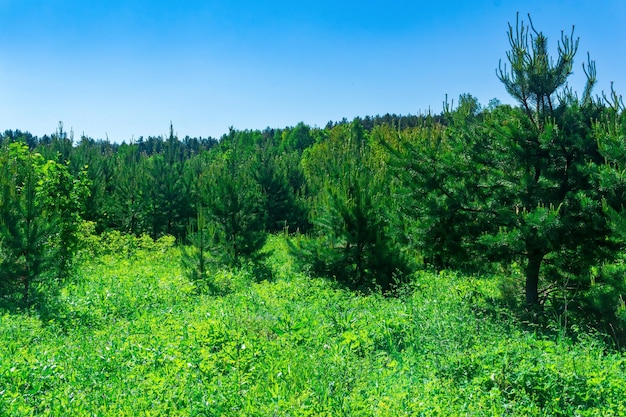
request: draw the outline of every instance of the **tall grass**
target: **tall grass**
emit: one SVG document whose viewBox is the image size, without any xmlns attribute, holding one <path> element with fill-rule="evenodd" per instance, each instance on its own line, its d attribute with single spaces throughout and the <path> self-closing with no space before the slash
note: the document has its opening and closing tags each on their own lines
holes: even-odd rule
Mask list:
<svg viewBox="0 0 626 417">
<path fill-rule="evenodd" d="M 6 312 L 0 316 L 0 416 L 46 415 L 53 416 L 368 416 L 623 415 L 626 408 L 626 362 L 622 353 L 611 352 L 593 335 L 573 342 L 566 337 L 542 335 L 522 326 L 497 305 L 498 291 L 493 279 L 446 273 L 418 273 L 404 295 L 394 298 L 355 295 L 323 280 L 311 278 L 295 270 L 282 236 L 268 241 L 273 280 L 258 282 L 246 271 L 219 271 L 216 280 L 232 290 L 221 296 L 197 294 L 179 268 L 179 249 L 166 245 L 137 245 L 133 250 L 102 253 L 83 259 L 78 276 L 63 288 L 53 315 L 46 317 Z"/>
</svg>

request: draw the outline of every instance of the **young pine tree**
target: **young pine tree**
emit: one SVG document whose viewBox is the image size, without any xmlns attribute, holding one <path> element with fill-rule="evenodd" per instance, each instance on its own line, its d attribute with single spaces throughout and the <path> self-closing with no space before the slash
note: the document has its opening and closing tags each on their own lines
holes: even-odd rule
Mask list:
<svg viewBox="0 0 626 417">
<path fill-rule="evenodd" d="M 420 246 L 427 256 L 444 266 L 463 268 L 493 261 L 509 264 L 513 261 L 522 267 L 525 275 L 525 303 L 530 306 L 541 305 L 540 289 L 547 295 L 556 288 L 578 288 L 589 283 L 590 268 L 615 254 L 615 247 L 602 202 L 605 192 L 594 181 L 594 167 L 603 161 L 593 134 L 594 121 L 602 112 L 600 104 L 590 98 L 595 78 L 595 67 L 591 61 L 585 69 L 588 79 L 582 99 L 578 99 L 566 85 L 578 43 L 571 37 L 563 34 L 555 63 L 547 53 L 547 38 L 533 27 L 518 23 L 515 28 L 510 25 L 509 38 L 511 49 L 507 55 L 511 68 L 503 67 L 498 74 L 507 89 L 520 103 L 520 107 L 501 106 L 481 112 L 474 99 L 463 95 L 457 109 L 446 111 L 446 127 L 433 125 L 418 132 L 415 137 L 407 138 L 402 151 L 395 151 L 399 177 L 414 194 L 411 206 L 414 210 Z"/>
<path fill-rule="evenodd" d="M 43 295 L 54 290 L 57 281 L 67 276 L 77 244 L 77 233 L 82 203 L 88 191 L 86 180 L 75 179 L 69 174 L 67 166 L 53 161 L 45 161 L 41 155 L 29 150 L 25 143 L 15 142 L 2 147 L 0 151 L 0 293 L 6 299 L 14 299 L 18 294 L 21 306 L 25 308 L 31 307 L 34 295 Z"/>
<path fill-rule="evenodd" d="M 214 254 L 219 253 L 219 244 L 216 240 L 219 235 L 215 229 L 215 225 L 207 222 L 205 210 L 200 206 L 197 210 L 197 218 L 188 225 L 187 238 L 189 245 L 183 247 L 182 265 L 189 279 L 195 284 L 198 291 L 203 292 L 216 293 L 218 290 L 210 274 L 215 271 L 216 261 Z"/>
<path fill-rule="evenodd" d="M 240 151 L 236 140 L 232 140 L 227 148 L 220 153 L 213 153 L 213 158 L 209 159 L 206 171 L 201 180 L 202 199 L 207 211 L 207 223 L 213 228 L 215 236 L 211 238 L 219 243 L 220 252 L 212 254 L 222 264 L 229 267 L 240 267 L 248 262 L 257 263 L 264 257 L 259 252 L 265 243 L 267 237 L 265 213 L 264 208 L 265 202 L 261 187 L 255 179 L 255 168 L 253 156 Z M 231 137 L 236 134 L 231 129 Z"/>
<path fill-rule="evenodd" d="M 181 238 L 185 233 L 185 219 L 191 217 L 191 203 L 188 190 L 183 176 L 183 170 L 184 164 L 181 144 L 174 133 L 172 124 L 170 126 L 170 133 L 163 146 L 163 152 L 150 156 L 148 166 L 148 174 L 150 186 L 146 197 L 149 202 L 147 207 L 148 227 L 153 238 L 157 238 L 163 235 L 172 235 Z"/>
<path fill-rule="evenodd" d="M 356 121 L 349 125 L 341 125 L 332 129 L 330 137 L 325 141 L 314 145 L 304 156 L 305 172 L 311 188 L 319 191 L 314 201 L 311 215 L 313 241 L 304 240 L 296 251 L 315 273 L 333 278 L 352 289 L 369 291 L 378 289 L 387 292 L 393 289 L 400 275 L 408 271 L 408 265 L 394 238 L 394 221 L 397 211 L 392 196 L 392 179 L 386 175 L 385 166 L 375 153 L 360 123 Z"/>
</svg>

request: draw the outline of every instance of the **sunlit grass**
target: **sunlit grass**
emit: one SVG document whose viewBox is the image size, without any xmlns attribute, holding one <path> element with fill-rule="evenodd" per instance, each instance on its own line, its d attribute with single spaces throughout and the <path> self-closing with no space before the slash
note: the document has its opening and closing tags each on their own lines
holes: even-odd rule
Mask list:
<svg viewBox="0 0 626 417">
<path fill-rule="evenodd" d="M 219 271 L 220 279 L 232 288 L 223 296 L 198 294 L 180 269 L 178 249 L 166 245 L 84 259 L 76 278 L 62 289 L 54 315 L 44 321 L 37 315 L 5 313 L 0 317 L 0 415 L 143 416 L 159 415 L 204 416 L 256 416 L 549 415 L 620 415 L 626 407 L 626 363 L 622 354 L 609 353 L 592 337 L 574 343 L 565 338 L 540 336 L 523 328 L 497 306 L 498 288 L 491 278 L 472 278 L 450 273 L 419 273 L 407 293 L 397 298 L 355 295 L 320 279 L 313 279 L 297 271 L 280 236 L 268 241 L 273 279 L 258 282 L 247 272 Z"/>
</svg>

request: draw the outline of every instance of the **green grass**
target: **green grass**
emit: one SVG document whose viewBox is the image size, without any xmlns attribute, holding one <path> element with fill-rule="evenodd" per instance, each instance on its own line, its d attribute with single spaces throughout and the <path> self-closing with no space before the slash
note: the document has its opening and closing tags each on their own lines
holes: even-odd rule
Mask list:
<svg viewBox="0 0 626 417">
<path fill-rule="evenodd" d="M 574 343 L 563 336 L 541 336 L 518 324 L 504 309 L 497 308 L 498 287 L 492 279 L 466 277 L 451 273 L 418 273 L 411 291 L 398 298 L 354 295 L 324 280 L 308 278 L 296 270 L 281 236 L 270 239 L 267 249 L 274 249 L 269 261 L 275 279 L 256 283 L 249 272 L 218 271 L 215 280 L 230 290 L 223 296 L 198 295 L 180 270 L 178 249 L 140 244 L 136 252 L 121 251 L 84 258 L 76 278 L 62 289 L 52 315 L 42 316 L 4 312 L 0 318 L 0 416 L 103 416 L 469 416 L 517 415 L 610 416 L 626 415 L 626 363 L 624 355 L 610 351 L 591 335 Z"/>
</svg>

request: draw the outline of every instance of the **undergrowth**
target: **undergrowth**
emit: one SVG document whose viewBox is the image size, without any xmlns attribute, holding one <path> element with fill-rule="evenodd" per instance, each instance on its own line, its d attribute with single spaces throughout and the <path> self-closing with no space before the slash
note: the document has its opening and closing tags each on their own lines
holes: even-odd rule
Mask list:
<svg viewBox="0 0 626 417">
<path fill-rule="evenodd" d="M 198 293 L 180 270 L 180 250 L 167 242 L 130 242 L 114 237 L 124 250 L 104 250 L 83 258 L 76 278 L 65 285 L 48 315 L 5 312 L 0 316 L 0 415 L 7 416 L 343 416 L 454 416 L 533 415 L 578 416 L 626 415 L 626 363 L 623 354 L 611 351 L 595 336 L 579 337 L 575 343 L 565 335 L 534 332 L 498 306 L 499 288 L 493 279 L 446 273 L 418 273 L 398 297 L 388 298 L 377 295 L 355 295 L 325 280 L 311 278 L 296 270 L 282 236 L 269 239 L 267 246 L 273 280 L 258 281 L 247 272 L 220 270 L 214 281 L 230 289 L 221 296 Z"/>
</svg>

